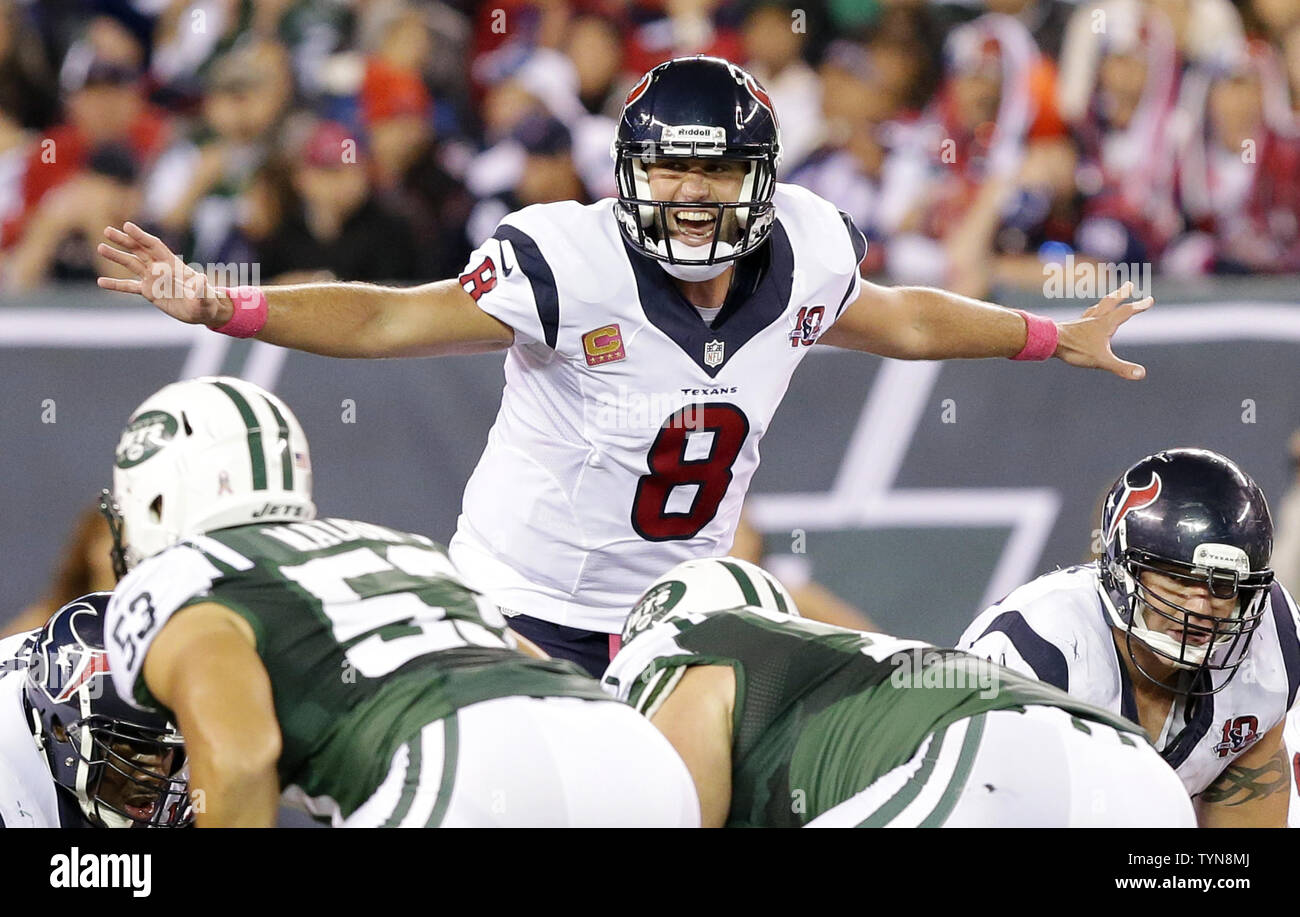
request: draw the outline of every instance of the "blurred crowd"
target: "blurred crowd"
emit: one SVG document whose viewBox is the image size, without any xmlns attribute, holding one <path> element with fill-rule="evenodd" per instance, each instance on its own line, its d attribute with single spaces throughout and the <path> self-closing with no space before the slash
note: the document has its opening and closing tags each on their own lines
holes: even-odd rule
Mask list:
<svg viewBox="0 0 1300 917">
<path fill-rule="evenodd" d="M 1165 275 L 1300 271 L 1300 0 L 970 0 L 942 4 L 917 0 L 495 0 L 0 0 L 0 292 L 117 271 L 93 251 L 103 227 L 133 218 L 196 263 L 257 265 L 253 283 L 327 278 L 420 281 L 457 275 L 469 251 L 509 210 L 564 198 L 591 202 L 615 193 L 609 147 L 623 96 L 643 71 L 677 54 L 715 53 L 748 66 L 770 91 L 783 131 L 782 179 L 807 186 L 848 212 L 871 240 L 864 272 L 981 295 L 998 286 L 1042 287 L 1045 263 L 1146 263 Z"/>
</svg>

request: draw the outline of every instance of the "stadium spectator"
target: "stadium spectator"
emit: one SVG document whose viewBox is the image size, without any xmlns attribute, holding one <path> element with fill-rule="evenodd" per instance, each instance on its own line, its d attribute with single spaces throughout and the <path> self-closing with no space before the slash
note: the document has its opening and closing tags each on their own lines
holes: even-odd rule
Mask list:
<svg viewBox="0 0 1300 917">
<path fill-rule="evenodd" d="M 1150 7 L 1164 14 L 1172 26 L 1181 61 L 1185 64 L 1213 60 L 1224 46 L 1235 46 L 1245 38 L 1241 17 L 1231 0 L 1143 0 Z"/>
<path fill-rule="evenodd" d="M 1050 179 L 1055 171 L 1043 165 L 1058 159 L 1064 128 L 1054 104 L 1054 68 L 1038 51 L 1025 27 L 1009 16 L 989 14 L 954 29 L 945 45 L 945 79 L 938 96 L 918 125 L 908 130 L 898 154 L 921 159 L 928 167 L 925 195 L 904 223 L 907 234 L 893 240 L 888 252 L 890 275 L 913 282 L 941 283 L 968 295 L 984 295 L 993 279 L 995 253 L 1018 259 L 1029 254 L 1051 230 L 1061 183 Z M 1019 182 L 1032 185 L 1022 194 Z"/>
<path fill-rule="evenodd" d="M 522 163 L 511 188 L 479 202 L 474 208 L 466 227 L 471 246 L 491 235 L 501 218 L 527 205 L 567 200 L 589 203 L 593 199 L 583 184 L 574 163 L 571 134 L 559 120 L 540 115 L 527 117 L 517 128 L 510 141 L 517 144 L 523 155 Z"/>
<path fill-rule="evenodd" d="M 387 206 L 409 219 L 419 243 L 422 276 L 447 276 L 459 272 L 471 251 L 463 230 L 474 203 L 462 184 L 443 166 L 441 147 L 436 138 L 431 118 L 433 103 L 423 82 L 413 72 L 392 70 L 381 79 L 368 78 L 360 100 L 366 126 L 374 181 Z"/>
<path fill-rule="evenodd" d="M 1293 133 L 1294 119 L 1282 99 L 1286 82 L 1271 46 L 1257 39 L 1213 67 L 1201 66 L 1187 75 L 1180 105 L 1188 121 L 1177 154 L 1177 199 L 1189 230 L 1171 245 L 1163 265 L 1168 272 L 1179 274 L 1284 272 L 1300 270 L 1300 138 Z"/>
<path fill-rule="evenodd" d="M 157 223 L 168 237 L 189 241 L 195 261 L 216 262 L 216 252 L 224 246 L 236 223 L 238 197 L 277 144 L 293 90 L 287 55 L 281 45 L 262 43 L 235 50 L 214 64 L 203 104 L 203 119 L 192 134 L 168 148 L 146 183 L 146 217 Z"/>
<path fill-rule="evenodd" d="M 480 62 L 479 77 L 492 82 L 483 105 L 484 133 L 490 147 L 474 159 L 466 171 L 465 184 L 480 201 L 498 196 L 520 181 L 526 155 L 515 134 L 523 123 L 537 115 L 561 122 L 569 133 L 572 159 L 578 169 L 584 186 L 600 197 L 614 194 L 613 173 L 609 157 L 609 138 L 615 126 L 612 118 L 599 114 L 588 114 L 578 96 L 580 86 L 577 68 L 567 55 L 551 49 L 531 50 L 519 58 L 516 48 L 506 47 Z"/>
<path fill-rule="evenodd" d="M 631 31 L 627 48 L 626 65 L 631 72 L 641 73 L 673 57 L 695 54 L 717 56 L 736 61 L 744 60 L 744 47 L 740 35 L 722 21 L 718 14 L 725 5 L 724 0 L 663 0 L 660 13 L 652 16 Z"/>
<path fill-rule="evenodd" d="M 869 241 L 862 268 L 865 274 L 877 274 L 883 269 L 887 242 L 914 204 L 925 178 L 923 163 L 917 157 L 890 155 L 889 137 L 897 132 L 887 119 L 897 114 L 902 100 L 887 89 L 875 54 L 859 43 L 842 40 L 831 43 L 821 67 L 823 144 L 792 171 L 788 179 L 828 199 L 850 215 Z"/>
<path fill-rule="evenodd" d="M 11 219 L 15 219 L 21 210 L 21 192 L 23 175 L 31 149 L 35 144 L 35 138 L 22 127 L 16 113 L 6 109 L 5 100 L 0 99 L 0 225 Z"/>
<path fill-rule="evenodd" d="M 1079 150 L 1078 188 L 1084 199 L 1074 247 L 1084 255 L 1109 263 L 1151 263 L 1178 229 L 1178 218 L 1171 199 L 1172 170 L 1171 123 L 1178 86 L 1178 53 L 1169 21 L 1158 11 L 1136 0 L 1111 0 L 1094 8 L 1081 8 L 1071 22 L 1060 72 L 1059 97 L 1062 116 L 1068 121 Z M 1108 25 L 1103 32 L 1093 31 L 1094 9 Z"/>
<path fill-rule="evenodd" d="M 18 238 L 44 196 L 83 172 L 92 150 L 115 144 L 127 150 L 134 169 L 139 172 L 152 163 L 168 141 L 169 127 L 164 114 L 147 103 L 140 70 L 102 59 L 89 59 L 74 66 L 65 65 L 62 78 L 66 93 L 67 120 L 49 131 L 31 152 L 24 172 L 21 212 L 4 227 L 0 248 L 7 247 Z"/>
<path fill-rule="evenodd" d="M 4 112 L 22 128 L 33 130 L 44 129 L 54 122 L 59 112 L 55 81 L 38 34 L 25 23 L 16 0 L 0 0 L 0 112 Z"/>
<path fill-rule="evenodd" d="M 744 22 L 743 35 L 746 66 L 764 86 L 781 115 L 783 161 L 777 177 L 782 181 L 821 141 L 820 109 L 822 88 L 816 73 L 803 59 L 806 31 L 796 29 L 789 4 L 775 0 L 764 0 L 754 6 Z"/>
<path fill-rule="evenodd" d="M 623 64 L 622 37 L 614 20 L 588 15 L 576 18 L 569 28 L 563 50 L 575 67 L 578 79 L 578 98 L 589 115 L 603 115 L 610 119 L 618 117 L 626 90 L 630 88 L 631 79 L 626 76 Z"/>
<path fill-rule="evenodd" d="M 294 159 L 292 182 L 302 204 L 255 247 L 263 277 L 270 280 L 329 274 L 372 281 L 417 279 L 421 276 L 411 224 L 379 202 L 368 176 L 368 156 L 354 135 L 336 122 L 323 122 L 315 126 Z"/>
<path fill-rule="evenodd" d="M 1055 60 L 1060 55 L 1065 29 L 1074 8 L 1074 2 L 1067 3 L 1060 0 L 983 0 L 986 11 L 1005 14 L 1016 18 L 1029 30 L 1041 52 Z"/>
<path fill-rule="evenodd" d="M 48 280 L 73 280 L 88 281 L 112 266 L 97 255 L 95 249 L 101 220 L 130 218 L 137 213 L 139 202 L 136 170 L 130 150 L 121 145 L 105 144 L 91 152 L 83 169 L 76 175 L 42 197 L 27 223 L 23 236 L 10 252 L 3 276 L 4 287 L 11 292 L 25 291 Z"/>
<path fill-rule="evenodd" d="M 338 0 L 194 0 L 169 3 L 156 21 L 153 35 L 154 51 L 151 68 L 152 77 L 170 93 L 183 99 L 199 97 L 216 63 L 231 52 L 250 44 L 269 41 L 283 45 L 302 90 L 312 97 L 320 93 L 329 55 L 341 47 L 351 31 L 351 5 Z"/>
<path fill-rule="evenodd" d="M 1300 122 L 1300 24 L 1289 29 L 1283 37 L 1280 44 L 1286 75 L 1288 100 L 1291 110 L 1293 121 Z"/>
<path fill-rule="evenodd" d="M 1254 36 L 1275 42 L 1280 41 L 1285 34 L 1300 23 L 1300 5 L 1291 0 L 1246 0 L 1242 10 L 1247 28 Z"/>
</svg>

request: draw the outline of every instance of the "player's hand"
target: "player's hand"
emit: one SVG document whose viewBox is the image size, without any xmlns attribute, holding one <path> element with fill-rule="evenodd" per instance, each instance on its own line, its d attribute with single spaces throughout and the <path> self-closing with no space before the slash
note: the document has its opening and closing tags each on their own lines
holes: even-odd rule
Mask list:
<svg viewBox="0 0 1300 917">
<path fill-rule="evenodd" d="M 1126 379 L 1135 380 L 1144 378 L 1146 373 L 1144 366 L 1117 358 L 1111 348 L 1111 339 L 1118 328 L 1133 316 L 1153 306 L 1153 297 L 1148 297 L 1139 301 L 1124 303 L 1133 293 L 1133 283 L 1129 281 L 1085 311 L 1080 319 L 1059 323 L 1059 337 L 1055 356 L 1074 366 L 1103 369 Z"/>
<path fill-rule="evenodd" d="M 98 254 L 126 269 L 132 276 L 126 280 L 101 276 L 96 280 L 100 288 L 119 292 L 139 294 L 167 314 L 184 322 L 219 327 L 233 316 L 233 305 L 210 288 L 205 275 L 188 266 L 159 239 L 128 220 L 121 230 L 111 226 L 104 229 L 104 236 L 112 245 L 101 242 L 97 248 Z"/>
</svg>

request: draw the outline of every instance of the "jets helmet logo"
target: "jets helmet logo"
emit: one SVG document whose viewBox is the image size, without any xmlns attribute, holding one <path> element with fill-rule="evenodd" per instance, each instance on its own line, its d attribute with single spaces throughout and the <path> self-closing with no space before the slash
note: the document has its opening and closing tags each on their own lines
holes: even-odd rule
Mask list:
<svg viewBox="0 0 1300 917">
<path fill-rule="evenodd" d="M 154 411 L 142 413 L 131 421 L 123 432 L 116 450 L 116 466 L 123 469 L 132 467 L 141 463 L 156 453 L 174 437 L 178 428 L 178 423 L 173 416 L 163 411 Z"/>
<path fill-rule="evenodd" d="M 686 591 L 685 583 L 677 580 L 671 580 L 656 585 L 645 594 L 632 610 L 625 627 L 625 639 L 644 630 L 679 603 Z"/>
</svg>

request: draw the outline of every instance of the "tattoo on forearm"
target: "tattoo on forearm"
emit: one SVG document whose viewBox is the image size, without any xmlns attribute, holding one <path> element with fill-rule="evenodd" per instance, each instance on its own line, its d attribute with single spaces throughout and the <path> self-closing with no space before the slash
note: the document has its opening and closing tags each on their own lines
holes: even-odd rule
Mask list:
<svg viewBox="0 0 1300 917">
<path fill-rule="evenodd" d="M 1234 806 L 1289 790 L 1290 778 L 1286 753 L 1283 749 L 1278 749 L 1263 766 L 1254 768 L 1231 765 L 1200 795 L 1203 802 L 1229 806 Z"/>
</svg>

